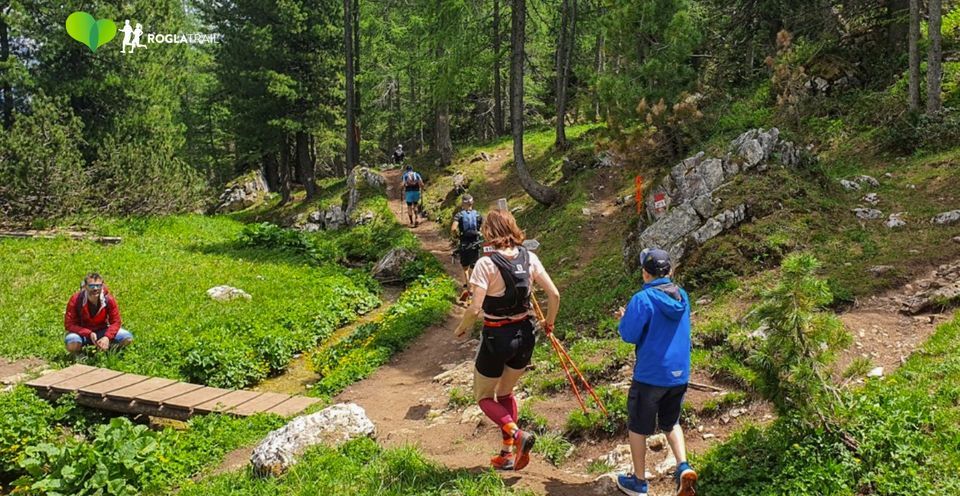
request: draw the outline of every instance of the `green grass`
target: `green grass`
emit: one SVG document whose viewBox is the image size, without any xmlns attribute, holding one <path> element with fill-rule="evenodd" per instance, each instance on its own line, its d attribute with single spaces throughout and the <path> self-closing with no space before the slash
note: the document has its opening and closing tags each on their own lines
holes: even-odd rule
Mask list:
<svg viewBox="0 0 960 496">
<path fill-rule="evenodd" d="M 537 437 L 537 441 L 534 447 L 533 451 L 542 455 L 548 461 L 555 466 L 559 466 L 574 453 L 575 446 L 559 432 L 548 432 Z"/>
<path fill-rule="evenodd" d="M 87 271 L 100 271 L 118 302 L 125 327 L 135 334 L 136 342 L 119 356 L 95 355 L 92 363 L 109 365 L 120 370 L 173 378 L 188 378 L 183 371 L 189 351 L 208 344 L 226 341 L 245 355 L 258 352 L 253 348 L 261 337 L 273 335 L 306 345 L 376 305 L 376 284 L 365 274 L 334 264 L 317 265 L 297 254 L 270 248 L 246 247 L 236 241 L 244 225 L 222 217 L 178 216 L 162 218 L 149 218 L 103 221 L 100 226 L 101 233 L 123 236 L 123 243 L 111 246 L 61 239 L 47 240 L 37 239 L 0 241 L 0 274 L 8 283 L 8 290 L 0 293 L 0 327 L 18 331 L 0 343 L 0 355 L 9 358 L 36 356 L 63 363 L 68 358 L 63 348 L 63 314 L 66 303 Z M 252 300 L 212 301 L 205 293 L 208 288 L 223 284 L 239 287 L 252 295 Z"/>
<path fill-rule="evenodd" d="M 940 326 L 934 336 L 893 375 L 881 380 L 870 380 L 864 387 L 845 392 L 843 408 L 835 414 L 840 426 L 859 445 L 855 451 L 847 448 L 835 434 L 803 427 L 790 418 L 779 419 L 769 428 L 748 428 L 698 459 L 702 481 L 701 492 L 706 495 L 747 494 L 762 496 L 779 494 L 808 495 L 900 494 L 927 495 L 958 494 L 960 486 L 956 468 L 960 466 L 960 452 L 957 448 L 960 431 L 960 356 L 955 343 L 960 337 L 960 316 Z"/>
<path fill-rule="evenodd" d="M 396 496 L 420 495 L 425 496 L 455 495 L 470 496 L 489 496 L 513 494 L 530 494 L 511 489 L 492 471 L 473 473 L 463 470 L 449 470 L 429 461 L 413 448 L 382 449 L 369 439 L 361 439 L 347 443 L 338 449 L 323 447 L 313 448 L 287 473 L 279 477 L 265 479 L 254 477 L 249 469 L 208 479 L 200 483 L 191 483 L 183 487 L 179 494 L 184 496 L 255 495 L 312 495 L 345 494 Z"/>
</svg>

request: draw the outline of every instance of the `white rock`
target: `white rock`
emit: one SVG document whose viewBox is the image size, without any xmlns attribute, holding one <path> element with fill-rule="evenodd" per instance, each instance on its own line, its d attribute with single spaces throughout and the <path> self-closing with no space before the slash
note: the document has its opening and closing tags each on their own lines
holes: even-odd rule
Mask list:
<svg viewBox="0 0 960 496">
<path fill-rule="evenodd" d="M 952 224 L 960 221 L 960 210 L 952 210 L 954 211 L 943 212 L 932 218 L 931 222 L 935 224 L 946 225 Z"/>
<path fill-rule="evenodd" d="M 840 183 L 844 188 L 844 189 L 852 191 L 859 190 L 860 190 L 860 186 L 858 183 L 844 179 L 840 179 Z"/>
<path fill-rule="evenodd" d="M 217 301 L 227 301 L 239 298 L 250 300 L 253 296 L 240 289 L 225 285 L 221 285 L 208 289 L 206 292 L 209 297 Z"/>
<path fill-rule="evenodd" d="M 677 461 L 672 452 L 667 454 L 667 457 L 663 461 L 656 465 L 655 470 L 658 474 L 662 476 L 667 474 L 675 469 L 677 465 Z"/>
<path fill-rule="evenodd" d="M 867 372 L 867 377 L 883 377 L 884 373 L 884 368 L 882 367 L 877 367 Z"/>
<path fill-rule="evenodd" d="M 860 175 L 856 177 L 853 180 L 860 184 L 867 184 L 872 187 L 879 187 L 879 181 L 871 176 L 865 175 Z"/>
<path fill-rule="evenodd" d="M 852 209 L 852 210 L 860 220 L 873 220 L 881 218 L 883 214 L 881 211 L 875 209 L 857 208 Z"/>
<path fill-rule="evenodd" d="M 901 212 L 897 213 L 891 213 L 888 219 L 885 223 L 886 227 L 891 229 L 901 227 L 906 225 L 906 221 L 903 221 L 901 217 L 905 212 Z"/>
<path fill-rule="evenodd" d="M 460 422 L 462 424 L 469 424 L 478 425 L 482 422 L 485 417 L 483 412 L 478 405 L 472 405 L 467 407 L 461 415 Z"/>
<path fill-rule="evenodd" d="M 878 194 L 876 193 L 869 193 L 863 197 L 863 201 L 872 205 L 874 205 L 878 204 L 880 200 Z"/>
<path fill-rule="evenodd" d="M 667 445 L 667 441 L 666 437 L 663 433 L 659 433 L 646 438 L 647 447 L 653 451 L 660 451 Z"/>
<path fill-rule="evenodd" d="M 352 403 L 340 403 L 326 408 L 314 414 L 297 417 L 281 428 L 271 432 L 255 447 L 251 457 L 254 473 L 261 476 L 280 475 L 297 462 L 298 457 L 311 447 L 319 444 L 335 446 L 354 438 L 375 435 L 375 427 L 360 406 Z"/>
</svg>

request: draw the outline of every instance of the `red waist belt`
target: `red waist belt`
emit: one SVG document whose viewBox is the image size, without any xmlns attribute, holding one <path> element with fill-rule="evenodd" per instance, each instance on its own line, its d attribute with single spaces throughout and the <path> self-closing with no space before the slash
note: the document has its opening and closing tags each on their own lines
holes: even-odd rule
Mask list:
<svg viewBox="0 0 960 496">
<path fill-rule="evenodd" d="M 525 322 L 529 320 L 530 316 L 528 315 L 518 319 L 514 319 L 492 320 L 484 319 L 484 326 L 487 327 L 497 328 Z"/>
</svg>

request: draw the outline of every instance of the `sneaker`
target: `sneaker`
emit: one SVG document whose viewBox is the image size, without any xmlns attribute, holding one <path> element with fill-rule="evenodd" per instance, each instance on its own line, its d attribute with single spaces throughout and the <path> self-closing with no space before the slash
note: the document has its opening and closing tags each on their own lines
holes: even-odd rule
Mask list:
<svg viewBox="0 0 960 496">
<path fill-rule="evenodd" d="M 514 470 L 514 458 L 512 453 L 508 452 L 501 451 L 500 454 L 491 458 L 491 464 L 494 469 L 501 470 Z"/>
<path fill-rule="evenodd" d="M 518 429 L 514 437 L 515 441 L 516 457 L 514 470 L 520 470 L 527 466 L 529 462 L 529 455 L 536 441 L 536 436 L 532 433 L 528 433 Z"/>
<path fill-rule="evenodd" d="M 677 496 L 695 496 L 696 492 L 696 484 L 698 479 L 698 475 L 692 468 L 688 462 L 684 462 L 679 464 L 674 475 L 675 480 L 677 487 Z"/>
<path fill-rule="evenodd" d="M 648 492 L 648 484 L 646 480 L 639 479 L 633 474 L 628 475 L 619 475 L 617 478 L 617 486 L 622 492 L 630 496 L 647 496 Z"/>
</svg>

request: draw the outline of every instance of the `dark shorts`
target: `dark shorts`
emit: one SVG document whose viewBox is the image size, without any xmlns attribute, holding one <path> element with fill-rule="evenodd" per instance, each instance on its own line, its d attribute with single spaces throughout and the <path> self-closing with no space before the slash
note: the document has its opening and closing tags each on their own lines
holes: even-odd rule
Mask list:
<svg viewBox="0 0 960 496">
<path fill-rule="evenodd" d="M 481 340 L 476 359 L 476 369 L 482 375 L 489 378 L 496 378 L 501 377 L 505 366 L 518 370 L 523 369 L 530 363 L 536 341 L 533 322 L 532 318 L 520 323 L 496 328 L 484 327 L 481 336 Z"/>
<path fill-rule="evenodd" d="M 682 403 L 687 388 L 687 384 L 671 387 L 659 387 L 633 381 L 628 394 L 628 426 L 630 431 L 642 435 L 653 435 L 658 428 L 664 432 L 668 432 L 679 423 Z"/>
<path fill-rule="evenodd" d="M 473 268 L 480 256 L 481 250 L 479 246 L 471 247 L 473 245 L 461 245 L 459 252 L 460 263 L 463 268 Z"/>
</svg>

